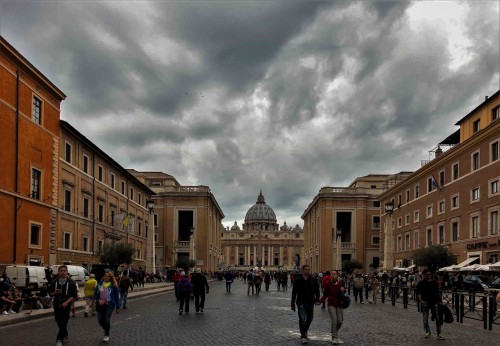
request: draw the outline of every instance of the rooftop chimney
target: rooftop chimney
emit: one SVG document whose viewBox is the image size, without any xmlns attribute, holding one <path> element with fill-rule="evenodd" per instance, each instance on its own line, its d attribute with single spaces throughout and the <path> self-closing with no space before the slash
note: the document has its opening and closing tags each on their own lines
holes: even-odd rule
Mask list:
<svg viewBox="0 0 500 346">
<path fill-rule="evenodd" d="M 485 96 L 485 102 L 489 97 L 490 96 Z"/>
<path fill-rule="evenodd" d="M 441 148 L 440 149 L 439 145 L 435 152 L 435 158 L 437 158 L 441 156 L 443 152 Z"/>
</svg>

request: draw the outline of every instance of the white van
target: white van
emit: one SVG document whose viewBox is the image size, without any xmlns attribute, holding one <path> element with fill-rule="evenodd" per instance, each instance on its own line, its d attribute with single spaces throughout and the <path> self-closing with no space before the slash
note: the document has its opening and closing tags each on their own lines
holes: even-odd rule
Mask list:
<svg viewBox="0 0 500 346">
<path fill-rule="evenodd" d="M 67 265 L 68 269 L 68 272 L 71 277 L 71 279 L 78 283 L 79 286 L 82 286 L 89 278 L 89 274 L 87 270 L 84 267 L 80 266 L 71 265 Z M 51 268 L 53 272 L 54 275 L 57 275 L 58 271 L 58 267 L 61 265 L 52 265 Z"/>
<path fill-rule="evenodd" d="M 33 283 L 40 287 L 43 283 L 47 283 L 47 280 L 44 267 L 35 266 L 18 265 L 6 266 L 6 273 L 12 282 L 16 287 L 26 287 L 28 283 Z"/>
</svg>

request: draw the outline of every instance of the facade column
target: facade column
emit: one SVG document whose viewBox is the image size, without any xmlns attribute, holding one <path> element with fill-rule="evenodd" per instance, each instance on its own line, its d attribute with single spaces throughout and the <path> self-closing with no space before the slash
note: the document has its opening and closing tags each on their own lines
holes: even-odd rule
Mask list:
<svg viewBox="0 0 500 346">
<path fill-rule="evenodd" d="M 250 245 L 248 245 L 244 248 L 246 248 L 246 261 L 245 265 L 249 266 L 250 264 Z"/>
</svg>

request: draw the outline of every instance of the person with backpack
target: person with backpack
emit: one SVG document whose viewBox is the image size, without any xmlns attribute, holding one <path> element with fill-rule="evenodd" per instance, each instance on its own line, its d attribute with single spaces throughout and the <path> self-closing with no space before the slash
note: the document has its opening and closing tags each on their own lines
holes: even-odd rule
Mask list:
<svg viewBox="0 0 500 346">
<path fill-rule="evenodd" d="M 209 294 L 209 287 L 207 279 L 201 272 L 201 268 L 197 268 L 195 273 L 191 279 L 191 283 L 193 287 L 193 291 L 195 300 L 195 306 L 196 314 L 203 313 L 205 301 L 205 294 Z"/>
<path fill-rule="evenodd" d="M 67 342 L 68 338 L 68 332 L 67 327 L 71 310 L 72 304 L 76 299 L 78 291 L 76 284 L 69 276 L 67 265 L 60 265 L 58 268 L 58 277 L 52 281 L 49 287 L 49 295 L 54 298 L 53 305 L 55 319 L 59 329 L 56 339 L 56 346 L 62 346 L 62 342 Z"/>
<path fill-rule="evenodd" d="M 250 288 L 252 292 L 252 295 L 254 295 L 254 281 L 255 275 L 252 268 L 251 268 L 246 277 L 247 283 L 248 284 L 247 295 L 250 295 Z"/>
<path fill-rule="evenodd" d="M 343 281 L 339 278 L 338 271 L 333 270 L 330 275 L 330 279 L 324 283 L 323 290 L 323 295 L 320 300 L 321 303 L 326 300 L 329 314 L 331 321 L 331 326 L 332 344 L 341 344 L 345 343 L 338 338 L 338 333 L 343 323 L 343 312 L 341 304 L 341 296 L 345 290 Z"/>
<path fill-rule="evenodd" d="M 193 293 L 193 287 L 191 282 L 187 274 L 184 274 L 181 280 L 179 281 L 178 286 L 178 291 L 180 303 L 179 310 L 179 315 L 182 315 L 184 311 L 187 315 L 189 312 L 189 306 L 190 298 L 192 297 Z"/>
<path fill-rule="evenodd" d="M 120 298 L 122 309 L 127 309 L 126 305 L 127 303 L 128 291 L 133 289 L 132 283 L 130 278 L 126 275 L 122 275 L 119 280 L 118 289 L 119 287 Z"/>
</svg>

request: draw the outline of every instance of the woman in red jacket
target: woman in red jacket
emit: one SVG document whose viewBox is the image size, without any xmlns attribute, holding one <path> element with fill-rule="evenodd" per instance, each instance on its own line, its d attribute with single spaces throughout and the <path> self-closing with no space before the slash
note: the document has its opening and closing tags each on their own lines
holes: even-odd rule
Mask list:
<svg viewBox="0 0 500 346">
<path fill-rule="evenodd" d="M 338 337 L 338 333 L 340 329 L 343 322 L 343 312 L 341 306 L 341 296 L 342 292 L 345 292 L 344 284 L 340 278 L 337 271 L 332 271 L 330 279 L 323 288 L 323 295 L 320 300 L 321 304 L 326 298 L 329 313 L 331 320 L 331 324 L 332 344 L 344 344 Z"/>
</svg>

